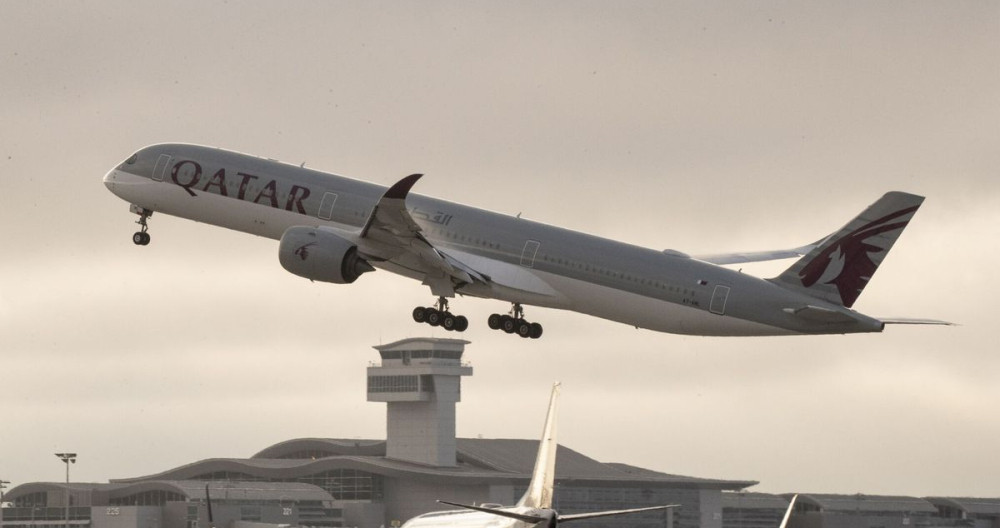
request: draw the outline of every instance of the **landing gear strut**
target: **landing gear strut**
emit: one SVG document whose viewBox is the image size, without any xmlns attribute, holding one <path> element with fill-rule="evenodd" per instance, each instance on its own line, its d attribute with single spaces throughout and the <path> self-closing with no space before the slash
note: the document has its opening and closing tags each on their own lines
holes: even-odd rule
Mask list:
<svg viewBox="0 0 1000 528">
<path fill-rule="evenodd" d="M 510 334 L 516 334 L 523 338 L 529 338 L 536 339 L 542 336 L 543 330 L 540 324 L 527 321 L 523 318 L 524 312 L 523 307 L 518 303 L 514 303 L 510 312 L 503 315 L 494 313 L 489 316 L 488 321 L 488 325 L 491 329 L 503 331 Z"/>
<path fill-rule="evenodd" d="M 130 211 L 139 215 L 139 219 L 135 222 L 141 226 L 141 230 L 134 233 L 132 239 L 134 244 L 144 246 L 149 244 L 151 238 L 147 231 L 148 231 L 148 227 L 147 220 L 154 212 L 132 204 Z"/>
<path fill-rule="evenodd" d="M 419 323 L 426 323 L 432 326 L 439 326 L 448 331 L 464 332 L 468 327 L 468 319 L 464 316 L 458 315 L 454 315 L 448 311 L 448 302 L 446 298 L 442 296 L 438 300 L 433 307 L 417 307 L 413 309 L 412 316 L 414 320 Z"/>
</svg>

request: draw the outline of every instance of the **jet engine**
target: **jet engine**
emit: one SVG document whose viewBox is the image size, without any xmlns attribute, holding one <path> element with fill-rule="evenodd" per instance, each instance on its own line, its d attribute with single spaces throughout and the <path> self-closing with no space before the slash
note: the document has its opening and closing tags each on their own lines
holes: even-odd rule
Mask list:
<svg viewBox="0 0 1000 528">
<path fill-rule="evenodd" d="M 353 283 L 363 272 L 375 271 L 373 267 L 358 255 L 357 248 L 353 243 L 334 234 L 311 227 L 295 226 L 287 229 L 281 237 L 279 249 L 279 261 L 286 270 L 294 274 L 311 280 L 341 284 Z"/>
</svg>

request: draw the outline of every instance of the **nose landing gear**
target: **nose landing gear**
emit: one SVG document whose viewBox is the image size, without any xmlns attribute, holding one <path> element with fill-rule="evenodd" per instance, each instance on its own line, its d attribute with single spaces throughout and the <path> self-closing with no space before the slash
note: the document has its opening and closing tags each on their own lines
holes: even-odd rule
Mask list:
<svg viewBox="0 0 1000 528">
<path fill-rule="evenodd" d="M 468 319 L 464 316 L 459 315 L 457 316 L 448 311 L 448 300 L 444 297 L 440 297 L 433 307 L 417 307 L 413 309 L 412 316 L 415 322 L 422 323 L 426 323 L 432 326 L 439 326 L 448 331 L 464 332 L 468 327 Z"/>
<path fill-rule="evenodd" d="M 130 211 L 139 215 L 139 219 L 135 222 L 141 226 L 141 230 L 134 233 L 132 237 L 133 244 L 144 246 L 149 244 L 151 238 L 147 231 L 148 229 L 147 219 L 153 214 L 153 210 L 148 210 L 132 204 Z"/>
<path fill-rule="evenodd" d="M 509 314 L 491 314 L 488 319 L 488 325 L 491 329 L 498 330 L 502 330 L 509 334 L 516 334 L 523 338 L 529 338 L 536 339 L 540 338 L 543 332 L 542 326 L 538 323 L 533 323 L 528 321 L 523 318 L 524 311 L 522 306 L 518 303 L 514 303 Z"/>
</svg>

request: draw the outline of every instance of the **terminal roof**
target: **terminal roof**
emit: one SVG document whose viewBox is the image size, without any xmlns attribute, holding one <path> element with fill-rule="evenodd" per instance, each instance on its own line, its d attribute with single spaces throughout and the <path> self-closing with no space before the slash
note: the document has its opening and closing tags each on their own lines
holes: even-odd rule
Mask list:
<svg viewBox="0 0 1000 528">
<path fill-rule="evenodd" d="M 927 497 L 926 500 L 936 505 L 947 506 L 958 509 L 967 513 L 979 515 L 991 515 L 1000 516 L 1000 498 L 975 498 L 953 497 Z"/>
<path fill-rule="evenodd" d="M 153 475 L 112 481 L 122 483 L 149 480 L 175 480 L 200 479 L 217 472 L 241 473 L 262 478 L 294 478 L 337 469 L 353 469 L 391 476 L 406 476 L 425 479 L 466 479 L 471 482 L 524 481 L 530 479 L 538 446 L 538 440 L 457 438 L 457 465 L 440 467 L 387 458 L 385 441 L 308 438 L 283 442 L 265 449 L 250 459 L 207 459 Z M 612 483 L 643 483 L 648 485 L 736 490 L 755 485 L 756 481 L 742 481 L 709 479 L 668 474 L 627 465 L 602 463 L 561 445 L 558 449 L 556 473 L 558 480 Z"/>
<path fill-rule="evenodd" d="M 828 512 L 893 512 L 916 513 L 937 513 L 937 508 L 926 500 L 916 497 L 894 496 L 885 496 L 858 494 L 815 494 L 799 493 L 798 504 L 810 504 Z"/>
</svg>

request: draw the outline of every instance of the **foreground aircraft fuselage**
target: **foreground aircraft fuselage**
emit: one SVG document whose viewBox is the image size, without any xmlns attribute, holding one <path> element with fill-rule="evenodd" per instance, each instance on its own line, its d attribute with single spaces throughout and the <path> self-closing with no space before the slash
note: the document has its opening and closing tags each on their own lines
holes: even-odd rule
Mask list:
<svg viewBox="0 0 1000 528">
<path fill-rule="evenodd" d="M 114 194 L 131 203 L 143 229 L 133 237 L 136 245 L 149 243 L 145 219 L 157 212 L 279 240 L 279 261 L 289 271 L 314 280 L 346 284 L 375 267 L 422 281 L 440 301 L 434 308 L 415 308 L 414 318 L 462 331 L 466 324 L 447 311 L 447 299 L 458 294 L 513 302 L 513 316 L 491 315 L 489 325 L 535 338 L 542 333 L 540 327 L 522 319 L 522 304 L 570 310 L 643 328 L 679 334 L 732 336 L 747 335 L 833 334 L 882 331 L 885 322 L 849 309 L 923 198 L 900 192 L 888 193 L 840 231 L 815 245 L 798 249 L 805 256 L 778 278 L 764 280 L 714 264 L 796 256 L 787 252 L 722 255 L 698 259 L 673 251 L 653 250 L 408 192 L 420 175 L 413 175 L 387 187 L 221 149 L 185 144 L 160 144 L 140 150 L 105 176 L 104 183 Z"/>
</svg>

